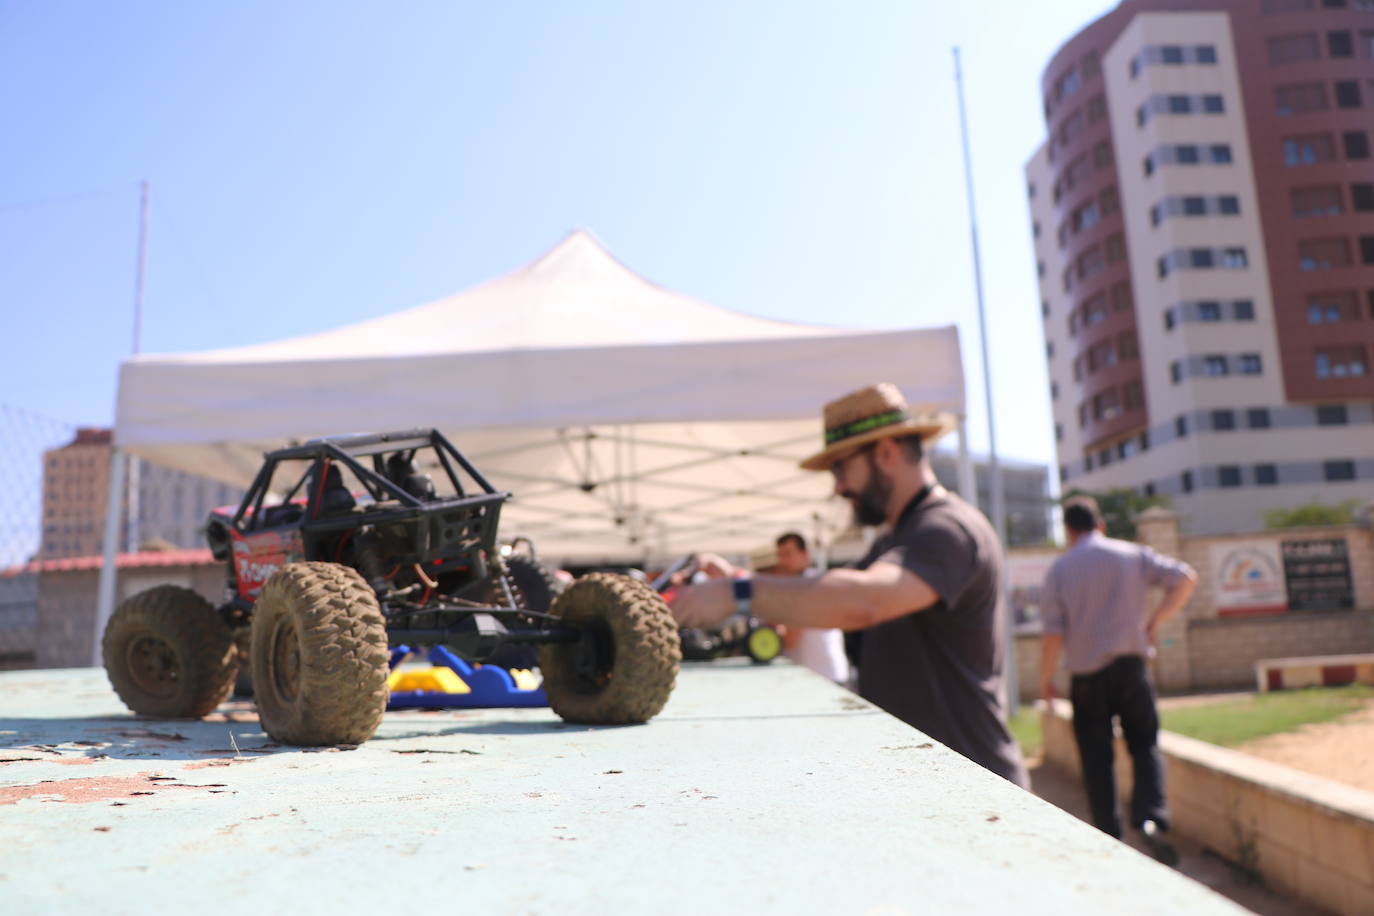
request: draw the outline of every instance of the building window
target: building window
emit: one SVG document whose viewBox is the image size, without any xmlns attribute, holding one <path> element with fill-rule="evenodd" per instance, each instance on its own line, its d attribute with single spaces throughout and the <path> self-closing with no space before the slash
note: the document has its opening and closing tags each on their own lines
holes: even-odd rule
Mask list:
<svg viewBox="0 0 1374 916">
<path fill-rule="evenodd" d="M 1105 118 L 1107 112 L 1105 98 L 1099 95 L 1090 100 L 1087 106 L 1086 111 L 1089 124 L 1094 124 Z"/>
<path fill-rule="evenodd" d="M 1345 157 L 1348 160 L 1366 160 L 1370 158 L 1370 149 L 1367 134 L 1363 131 L 1351 131 L 1342 134 Z"/>
<path fill-rule="evenodd" d="M 1321 82 L 1307 82 L 1303 83 L 1278 86 L 1275 91 L 1277 113 L 1281 116 L 1287 116 L 1329 109 L 1329 103 L 1325 84 Z"/>
<path fill-rule="evenodd" d="M 1303 240 L 1299 242 L 1299 266 L 1302 271 L 1314 271 L 1334 269 L 1350 266 L 1352 260 L 1349 241 L 1345 237 Z"/>
<path fill-rule="evenodd" d="M 1238 371 L 1244 375 L 1257 375 L 1262 374 L 1262 362 L 1259 354 L 1243 353 L 1238 357 Z"/>
<path fill-rule="evenodd" d="M 1349 460 L 1334 460 L 1323 462 L 1323 475 L 1325 480 L 1329 482 L 1350 481 L 1356 479 L 1354 462 Z"/>
<path fill-rule="evenodd" d="M 1226 376 L 1229 371 L 1228 361 L 1224 355 L 1209 354 L 1203 357 L 1202 364 L 1202 370 L 1204 375 L 1211 377 L 1217 377 Z"/>
<path fill-rule="evenodd" d="M 1128 282 L 1123 281 L 1111 287 L 1110 296 L 1112 312 L 1130 311 L 1133 307 L 1133 296 Z"/>
<path fill-rule="evenodd" d="M 1125 385 L 1123 390 L 1125 407 L 1128 410 L 1135 410 L 1143 408 L 1144 404 L 1143 389 L 1141 383 L 1137 380 L 1133 380 Z"/>
<path fill-rule="evenodd" d="M 1173 306 L 1164 310 L 1163 315 L 1164 325 L 1166 331 L 1172 331 L 1175 325 L 1175 318 L 1176 310 Z"/>
<path fill-rule="evenodd" d="M 1253 302 L 1249 300 L 1236 300 L 1232 305 L 1234 319 L 1238 321 L 1250 321 L 1254 320 L 1254 309 Z"/>
<path fill-rule="evenodd" d="M 1211 412 L 1212 429 L 1216 431 L 1229 431 L 1235 429 L 1235 420 L 1234 411 L 1229 409 L 1218 409 Z"/>
<path fill-rule="evenodd" d="M 1361 253 L 1361 260 L 1364 265 L 1374 265 L 1374 235 L 1370 236 L 1360 236 L 1359 242 Z"/>
<path fill-rule="evenodd" d="M 1338 107 L 1347 109 L 1360 108 L 1362 103 L 1359 81 L 1351 80 L 1346 81 L 1338 81 L 1334 83 L 1335 96 Z"/>
<path fill-rule="evenodd" d="M 1220 487 L 1227 488 L 1237 487 L 1241 486 L 1241 471 L 1239 466 L 1229 465 L 1223 465 L 1218 467 L 1218 483 Z"/>
<path fill-rule="evenodd" d="M 1343 403 L 1334 405 L 1320 405 L 1316 407 L 1316 423 L 1320 426 L 1347 425 L 1348 421 L 1347 409 Z"/>
<path fill-rule="evenodd" d="M 1358 320 L 1360 316 L 1356 293 L 1352 289 L 1343 291 L 1329 291 L 1310 294 L 1307 299 L 1307 319 L 1309 324 L 1316 325 Z"/>
<path fill-rule="evenodd" d="M 1334 31 L 1327 33 L 1328 56 L 1332 58 L 1349 58 L 1354 56 L 1354 40 L 1350 31 Z"/>
<path fill-rule="evenodd" d="M 1305 218 L 1338 215 L 1342 213 L 1342 196 L 1340 186 L 1333 184 L 1292 189 L 1290 193 L 1293 215 L 1299 218 Z"/>
<path fill-rule="evenodd" d="M 1221 316 L 1220 303 L 1215 301 L 1201 301 L 1197 303 L 1197 316 L 1199 321 L 1204 322 L 1216 322 L 1221 320 Z"/>
<path fill-rule="evenodd" d="M 1317 59 L 1320 55 L 1319 43 L 1316 33 L 1309 32 L 1271 37 L 1267 42 L 1268 57 L 1270 65 L 1279 65 Z"/>
<path fill-rule="evenodd" d="M 1374 183 L 1355 183 L 1350 186 L 1352 209 L 1361 212 L 1374 211 Z"/>
<path fill-rule="evenodd" d="M 1191 471 L 1183 471 L 1181 475 L 1181 486 L 1184 493 L 1190 493 L 1193 489 L 1193 476 Z"/>
<path fill-rule="evenodd" d="M 1253 467 L 1255 484 L 1261 486 L 1271 486 L 1277 484 L 1278 478 L 1276 465 L 1272 464 L 1258 464 Z"/>
<path fill-rule="evenodd" d="M 1282 143 L 1284 164 L 1288 166 L 1295 166 L 1317 164 L 1333 161 L 1335 157 L 1335 147 L 1330 134 L 1309 134 L 1285 138 Z"/>
<path fill-rule="evenodd" d="M 1181 415 L 1175 418 L 1175 436 L 1182 439 L 1188 435 L 1188 425 L 1186 416 Z"/>
<path fill-rule="evenodd" d="M 1270 411 L 1266 408 L 1252 408 L 1247 410 L 1247 424 L 1250 429 L 1261 429 L 1270 428 L 1271 424 Z"/>
<path fill-rule="evenodd" d="M 1178 384 L 1182 378 L 1182 369 L 1180 361 L 1175 360 L 1170 363 L 1169 371 L 1171 383 Z"/>
<path fill-rule="evenodd" d="M 1316 350 L 1314 356 L 1314 372 L 1317 379 L 1356 377 L 1367 375 L 1367 367 L 1364 346 L 1353 346 L 1329 347 Z"/>
<path fill-rule="evenodd" d="M 1112 163 L 1112 149 L 1109 142 L 1104 141 L 1095 145 L 1093 151 L 1093 160 L 1094 168 L 1099 169 L 1103 169 L 1109 167 Z"/>
</svg>

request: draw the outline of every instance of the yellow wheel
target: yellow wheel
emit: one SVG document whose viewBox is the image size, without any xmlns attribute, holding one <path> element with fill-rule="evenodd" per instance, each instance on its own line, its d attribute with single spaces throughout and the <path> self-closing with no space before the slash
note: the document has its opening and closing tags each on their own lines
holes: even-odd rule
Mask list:
<svg viewBox="0 0 1374 916">
<path fill-rule="evenodd" d="M 782 652 L 782 640 L 780 635 L 774 627 L 764 625 L 756 628 L 747 636 L 746 647 L 747 654 L 755 663 L 769 663 Z"/>
</svg>

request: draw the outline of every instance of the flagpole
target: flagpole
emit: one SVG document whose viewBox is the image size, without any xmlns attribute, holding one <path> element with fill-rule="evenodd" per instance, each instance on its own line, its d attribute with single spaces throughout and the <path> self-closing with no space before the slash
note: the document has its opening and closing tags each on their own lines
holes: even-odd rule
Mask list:
<svg viewBox="0 0 1374 916">
<path fill-rule="evenodd" d="M 1003 484 L 997 449 L 986 315 L 982 277 L 978 228 L 959 47 L 955 46 L 953 51 L 967 201 L 969 216 L 974 274 L 979 322 L 983 377 L 988 424 L 989 446 L 988 472 L 990 496 L 990 518 L 1004 553 L 1007 541 Z M 1005 612 L 1004 629 L 1006 650 L 1005 673 L 1007 709 L 1009 714 L 1014 713 L 1019 702 L 1014 631 L 1009 602 L 1005 600 L 1005 580 L 1003 603 Z M 976 492 L 972 501 L 976 504 Z"/>
</svg>

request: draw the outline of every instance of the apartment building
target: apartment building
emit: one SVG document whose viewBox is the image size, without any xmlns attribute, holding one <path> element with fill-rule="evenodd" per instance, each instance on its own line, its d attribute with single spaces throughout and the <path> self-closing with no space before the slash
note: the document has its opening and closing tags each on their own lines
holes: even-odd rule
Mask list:
<svg viewBox="0 0 1374 916">
<path fill-rule="evenodd" d="M 1266 509 L 1374 498 L 1374 375 L 1370 371 L 1374 308 L 1374 0 L 1126 0 L 1064 43 L 1044 72 L 1041 90 L 1048 137 L 1026 166 L 1061 486 L 1096 491 L 1120 487 L 1169 497 L 1187 532 L 1201 534 L 1258 529 Z"/>
<path fill-rule="evenodd" d="M 90 556 L 102 553 L 112 445 L 111 429 L 79 428 L 71 443 L 44 453 L 41 544 L 36 559 Z M 239 503 L 245 491 L 198 476 L 140 461 L 131 463 L 120 522 L 120 551 L 133 551 L 150 542 L 161 542 L 184 548 L 205 547 L 202 528 L 209 513 L 215 507 Z M 131 492 L 138 497 L 131 502 L 128 497 Z"/>
</svg>

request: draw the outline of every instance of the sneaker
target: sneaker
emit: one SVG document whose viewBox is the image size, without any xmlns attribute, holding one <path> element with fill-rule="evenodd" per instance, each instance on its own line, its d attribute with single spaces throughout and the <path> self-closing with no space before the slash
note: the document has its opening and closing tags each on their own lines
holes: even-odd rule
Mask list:
<svg viewBox="0 0 1374 916">
<path fill-rule="evenodd" d="M 1178 851 L 1165 837 L 1166 830 L 1153 820 L 1147 820 L 1140 826 L 1140 832 L 1147 847 L 1157 860 L 1170 867 L 1176 867 L 1180 859 Z"/>
</svg>

